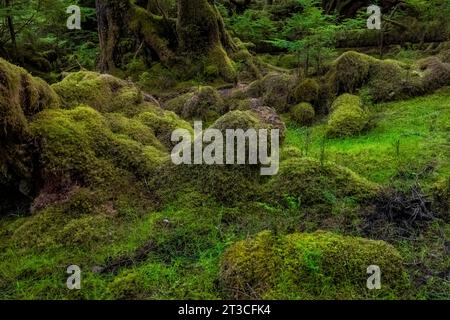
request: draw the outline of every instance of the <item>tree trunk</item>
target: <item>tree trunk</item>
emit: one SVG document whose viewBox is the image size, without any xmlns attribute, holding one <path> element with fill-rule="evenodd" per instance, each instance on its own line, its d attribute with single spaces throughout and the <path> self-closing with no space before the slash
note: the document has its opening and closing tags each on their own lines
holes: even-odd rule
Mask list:
<svg viewBox="0 0 450 320">
<path fill-rule="evenodd" d="M 177 31 L 179 42 L 180 53 L 192 57 L 200 57 L 206 65 L 214 66 L 218 68 L 220 74 L 226 81 L 235 81 L 236 75 L 232 63 L 227 54 L 238 50 L 236 46 L 225 28 L 223 20 L 212 0 L 199 0 L 195 1 L 189 0 L 178 0 L 178 10 Z"/>
<path fill-rule="evenodd" d="M 168 17 L 164 17 L 164 13 L 154 14 L 155 10 L 159 10 L 159 2 L 153 0 L 146 3 L 146 8 L 141 7 L 129 0 L 96 0 L 96 4 L 101 52 L 99 68 L 104 72 L 112 72 L 119 65 L 121 53 L 119 49 L 121 39 L 125 37 L 133 37 L 137 43 L 144 43 L 156 59 L 168 67 L 172 67 L 181 59 L 185 58 L 184 64 L 191 62 L 195 64 L 201 64 L 209 70 L 216 68 L 220 76 L 228 81 L 234 81 L 236 76 L 233 64 L 227 54 L 238 50 L 225 28 L 223 20 L 215 5 L 213 0 L 177 0 L 178 16 L 176 21 Z"/>
<path fill-rule="evenodd" d="M 139 43 L 144 43 L 156 57 L 160 61 L 168 65 L 174 57 L 174 53 L 169 47 L 169 40 L 164 38 L 164 34 L 170 35 L 166 30 L 167 25 L 162 22 L 162 18 L 151 13 L 145 9 L 134 4 L 129 1 L 117 0 L 96 0 L 96 8 L 98 23 L 98 28 L 101 52 L 99 66 L 102 72 L 113 72 L 119 64 L 121 52 L 119 50 L 120 40 L 126 37 L 132 37 Z"/>
</svg>

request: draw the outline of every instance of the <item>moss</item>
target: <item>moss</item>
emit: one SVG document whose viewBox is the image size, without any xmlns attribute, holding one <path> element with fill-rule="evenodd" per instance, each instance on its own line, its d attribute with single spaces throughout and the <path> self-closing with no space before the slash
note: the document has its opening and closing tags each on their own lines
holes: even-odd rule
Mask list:
<svg viewBox="0 0 450 320">
<path fill-rule="evenodd" d="M 114 278 L 113 282 L 108 285 L 107 290 L 107 294 L 111 299 L 124 300 L 139 299 L 140 295 L 143 290 L 144 283 L 141 276 L 136 272 L 128 271 Z"/>
<path fill-rule="evenodd" d="M 450 80 L 450 65 L 442 62 L 438 57 L 430 57 L 421 61 L 416 65 L 410 65 L 393 60 L 379 60 L 363 54 L 351 51 L 345 53 L 335 61 L 327 75 L 328 82 L 337 94 L 346 93 L 354 93 L 362 87 L 366 86 L 374 102 L 388 101 L 408 98 L 432 92 L 437 89 L 448 84 Z"/>
<path fill-rule="evenodd" d="M 367 82 L 369 76 L 370 66 L 375 59 L 369 56 L 352 51 L 348 51 L 341 55 L 333 64 L 329 75 L 330 79 L 334 85 L 335 89 L 338 94 L 348 92 L 353 93 L 364 84 Z"/>
<path fill-rule="evenodd" d="M 132 84 L 125 81 L 106 74 L 100 74 L 93 72 L 81 71 L 79 72 L 70 74 L 64 78 L 61 82 L 52 85 L 52 87 L 62 99 L 65 108 L 74 108 L 81 104 L 88 105 L 101 112 L 119 112 L 138 107 L 143 102 L 143 98 L 142 94 L 138 88 Z"/>
<path fill-rule="evenodd" d="M 175 113 L 180 116 L 183 114 L 184 107 L 187 102 L 188 101 L 194 97 L 194 92 L 189 92 L 184 94 L 183 94 L 176 97 L 165 102 L 164 105 L 164 109 L 171 111 Z"/>
<path fill-rule="evenodd" d="M 263 104 L 275 109 L 279 113 L 285 112 L 287 108 L 289 96 L 291 95 L 293 83 L 294 83 L 292 76 L 285 74 L 274 73 L 270 73 L 264 77 L 250 84 L 245 93 L 250 97 L 256 98 L 261 96 Z"/>
<path fill-rule="evenodd" d="M 266 183 L 264 187 L 266 197 L 272 201 L 276 202 L 281 200 L 287 196 L 297 199 L 301 205 L 309 205 L 326 203 L 327 199 L 327 195 L 331 194 L 337 199 L 342 199 L 347 197 L 352 198 L 357 201 L 361 201 L 372 198 L 376 195 L 378 189 L 377 185 L 368 181 L 346 168 L 328 163 L 321 164 L 319 161 L 309 158 L 302 158 L 292 157 L 287 160 L 281 162 L 279 173 Z"/>
<path fill-rule="evenodd" d="M 62 228 L 58 235 L 58 240 L 65 245 L 70 246 L 90 246 L 99 243 L 103 243 L 113 238 L 113 229 L 110 221 L 111 219 L 102 215 L 95 216 L 86 216 L 71 220 Z"/>
<path fill-rule="evenodd" d="M 416 95 L 412 92 L 407 93 L 408 86 L 412 85 L 413 77 L 406 65 L 394 60 L 376 60 L 372 62 L 370 74 L 371 74 L 371 79 L 368 83 L 369 92 L 374 102 L 389 101 L 404 98 L 410 95 Z M 408 90 L 414 90 L 414 87 L 413 87 Z"/>
<path fill-rule="evenodd" d="M 145 144 L 134 139 L 137 133 L 133 134 L 129 131 L 129 135 L 113 133 L 106 118 L 92 108 L 85 106 L 80 106 L 71 110 L 50 110 L 42 112 L 32 124 L 33 133 L 41 140 L 41 163 L 44 174 L 47 178 L 56 177 L 60 180 L 75 181 L 82 183 L 89 183 L 99 180 L 103 174 L 108 176 L 115 167 L 124 169 L 140 177 L 153 174 L 155 169 L 163 162 L 168 160 L 168 154 L 156 140 L 154 145 L 149 145 L 153 139 L 152 132 L 146 131 L 145 126 L 134 121 L 121 119 L 123 125 L 137 125 L 139 130 L 144 130 L 147 134 L 148 139 Z M 127 130 L 131 130 L 128 126 Z"/>
<path fill-rule="evenodd" d="M 235 82 L 237 75 L 236 69 L 234 63 L 230 58 L 221 45 L 215 45 L 209 52 L 206 58 L 204 63 L 205 65 L 204 69 L 204 73 L 208 76 L 213 76 L 220 75 L 225 81 L 230 82 Z"/>
<path fill-rule="evenodd" d="M 343 236 L 327 232 L 303 233 L 296 233 L 278 237 L 266 231 L 250 239 L 238 242 L 233 245 L 224 253 L 221 268 L 221 285 L 227 294 L 225 298 L 240 299 L 348 299 L 399 298 L 405 295 L 409 284 L 405 271 L 402 258 L 395 248 L 382 241 L 376 241 L 353 237 Z M 366 285 L 368 277 L 367 268 L 372 265 L 376 265 L 380 267 L 382 274 L 382 285 L 381 290 L 367 290 Z"/>
<path fill-rule="evenodd" d="M 238 129 L 247 130 L 251 128 L 257 129 L 261 127 L 260 122 L 256 115 L 249 111 L 243 111 L 238 110 L 229 112 L 217 120 L 211 127 L 224 131 L 227 129 Z"/>
<path fill-rule="evenodd" d="M 359 107 L 362 108 L 362 101 L 358 96 L 349 94 L 342 94 L 334 100 L 332 104 L 330 109 L 332 112 L 337 110 L 339 108 L 348 105 L 354 105 Z"/>
<path fill-rule="evenodd" d="M 42 110 L 48 108 L 54 108 L 59 106 L 59 99 L 53 90 L 41 79 L 33 77 L 21 68 L 11 64 L 0 58 L 0 117 L 2 120 L 2 127 L 0 131 L 0 137 L 3 138 L 7 137 L 16 139 L 27 133 L 28 127 L 28 120 Z"/>
<path fill-rule="evenodd" d="M 308 103 L 301 103 L 297 105 L 292 107 L 290 113 L 291 119 L 295 121 L 297 123 L 301 125 L 310 125 L 313 121 L 315 117 L 315 113 L 314 109 L 312 105 Z"/>
<path fill-rule="evenodd" d="M 308 78 L 302 81 L 294 88 L 293 95 L 294 100 L 298 103 L 300 102 L 315 103 L 318 101 L 320 88 L 319 85 L 316 80 Z"/>
<path fill-rule="evenodd" d="M 425 59 L 418 62 L 419 67 L 423 72 L 422 87 L 425 92 L 430 93 L 444 86 L 450 85 L 450 64 L 444 63 L 437 57 L 430 57 Z"/>
<path fill-rule="evenodd" d="M 327 135 L 331 137 L 342 137 L 355 135 L 364 129 L 368 122 L 368 118 L 365 112 L 361 107 L 362 103 L 359 97 L 346 94 L 344 94 L 335 101 L 332 106 L 332 113 L 329 118 L 327 130 Z"/>
<path fill-rule="evenodd" d="M 152 93 L 155 89 L 164 90 L 174 87 L 176 84 L 177 78 L 177 74 L 176 74 L 159 63 L 155 63 L 148 71 L 148 66 L 143 69 L 147 70 L 139 74 L 138 84 L 144 88 L 144 90 L 147 90 Z M 130 73 L 131 76 L 135 74 L 132 70 Z"/>
<path fill-rule="evenodd" d="M 183 118 L 188 119 L 192 119 L 206 121 L 211 121 L 215 120 L 226 112 L 225 108 L 225 104 L 222 98 L 217 91 L 213 88 L 208 86 L 204 86 L 199 88 L 198 92 L 194 93 L 194 95 L 187 100 L 184 105 L 181 114 Z"/>
<path fill-rule="evenodd" d="M 177 129 L 186 129 L 192 132 L 192 128 L 189 123 L 179 118 L 175 113 L 158 108 L 152 108 L 152 109 L 142 113 L 136 116 L 135 119 L 152 129 L 157 138 L 162 142 L 164 146 L 168 148 L 169 150 L 173 148 L 175 144 L 171 140 L 171 136 L 173 131 Z"/>
<path fill-rule="evenodd" d="M 164 146 L 156 137 L 151 127 L 145 125 L 141 122 L 135 119 L 131 119 L 117 113 L 111 113 L 106 115 L 105 115 L 112 132 L 115 134 L 122 135 L 126 136 L 140 143 L 145 146 L 151 146 L 155 147 L 160 150 L 166 150 Z"/>
</svg>

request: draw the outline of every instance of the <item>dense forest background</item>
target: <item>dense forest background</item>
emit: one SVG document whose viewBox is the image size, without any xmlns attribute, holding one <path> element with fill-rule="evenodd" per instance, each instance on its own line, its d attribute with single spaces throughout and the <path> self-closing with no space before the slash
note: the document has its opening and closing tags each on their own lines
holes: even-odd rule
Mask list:
<svg viewBox="0 0 450 320">
<path fill-rule="evenodd" d="M 450 0 L 386 0 L 374 1 L 322 0 L 0 0 L 0 299 L 450 299 L 450 140 Z M 175 166 L 170 158 L 172 131 L 182 128 L 192 132 L 195 119 L 214 129 L 278 129 L 281 133 L 280 173 L 270 178 L 259 175 L 259 165 Z M 78 265 L 82 272 L 81 290 L 69 290 L 66 285 L 68 265 Z M 367 289 L 367 267 L 377 265 L 382 271 L 382 289 Z M 382 11 L 381 30 L 369 29 L 367 7 L 376 4 Z M 68 6 L 81 7 L 81 29 L 67 29 Z"/>
</svg>

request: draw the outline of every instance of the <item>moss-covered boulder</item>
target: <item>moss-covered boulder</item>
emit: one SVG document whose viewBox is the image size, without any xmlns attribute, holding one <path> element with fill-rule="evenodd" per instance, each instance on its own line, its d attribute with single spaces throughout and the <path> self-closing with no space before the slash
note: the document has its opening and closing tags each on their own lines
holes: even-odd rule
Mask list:
<svg viewBox="0 0 450 320">
<path fill-rule="evenodd" d="M 402 258 L 394 247 L 382 241 L 376 241 L 355 237 L 343 236 L 327 232 L 303 233 L 296 233 L 283 236 L 277 236 L 265 230 L 252 238 L 235 243 L 224 253 L 221 266 L 220 280 L 226 298 L 235 299 L 364 299 L 383 298 L 394 299 L 403 297 L 408 287 L 408 280 Z M 370 290 L 366 287 L 369 276 L 367 271 L 369 266 L 378 266 L 381 271 L 381 290 Z"/>
<path fill-rule="evenodd" d="M 202 86 L 195 90 L 196 91 L 186 93 L 169 100 L 164 105 L 164 109 L 175 112 L 178 115 L 185 119 L 192 120 L 213 121 L 215 120 L 228 111 L 225 104 L 224 100 L 217 90 L 209 86 Z"/>
<path fill-rule="evenodd" d="M 367 86 L 372 100 L 376 102 L 389 101 L 416 95 L 414 86 L 412 86 L 414 74 L 410 73 L 409 68 L 407 65 L 394 60 L 373 60 L 370 69 L 370 79 Z M 410 83 L 412 87 L 408 87 Z"/>
<path fill-rule="evenodd" d="M 369 77 L 370 65 L 376 60 L 369 56 L 352 51 L 350 51 L 343 54 L 337 59 L 334 62 L 329 74 L 330 80 L 334 85 L 335 89 L 338 94 L 347 92 L 349 93 L 353 93 L 363 85 L 366 83 Z"/>
<path fill-rule="evenodd" d="M 214 88 L 207 86 L 203 87 L 200 87 L 198 91 L 191 97 L 187 100 L 183 107 L 181 116 L 186 119 L 191 119 L 207 121 L 215 120 L 226 112 L 225 104 L 222 98 L 218 92 Z"/>
<path fill-rule="evenodd" d="M 131 131 L 119 133 L 113 133 L 107 119 L 95 110 L 87 106 L 80 106 L 70 110 L 59 109 L 43 111 L 31 125 L 34 135 L 39 139 L 41 152 L 40 161 L 47 178 L 54 177 L 64 178 L 68 180 L 88 184 L 108 173 L 110 164 L 131 172 L 141 177 L 154 173 L 157 166 L 168 159 L 168 155 L 157 141 L 154 145 L 150 145 L 151 133 L 147 132 L 147 138 L 140 141 L 132 139 L 137 136 Z"/>
<path fill-rule="evenodd" d="M 74 108 L 81 104 L 87 105 L 101 112 L 132 112 L 133 108 L 138 108 L 144 100 L 142 92 L 133 84 L 107 74 L 102 74 L 86 71 L 78 72 L 67 75 L 61 82 L 52 85 L 52 87 L 58 94 L 61 98 L 65 108 Z"/>
<path fill-rule="evenodd" d="M 330 137 L 343 137 L 355 135 L 364 129 L 368 122 L 368 117 L 366 113 L 362 108 L 362 102 L 359 97 L 348 94 L 343 94 L 335 100 L 331 108 L 332 112 L 329 119 L 327 129 L 327 135 Z"/>
<path fill-rule="evenodd" d="M 275 109 L 279 113 L 285 112 L 288 106 L 289 98 L 291 96 L 292 88 L 294 84 L 294 80 L 292 76 L 288 74 L 276 73 L 268 73 L 265 77 L 250 84 L 245 93 L 250 97 L 256 98 L 257 97 L 262 97 L 263 104 Z"/>
<path fill-rule="evenodd" d="M 316 80 L 309 78 L 302 81 L 294 88 L 293 95 L 294 100 L 298 103 L 303 102 L 312 103 L 312 104 L 318 101 L 320 87 Z"/>
<path fill-rule="evenodd" d="M 180 116 L 183 114 L 183 110 L 186 103 L 193 97 L 195 93 L 193 92 L 188 92 L 183 94 L 182 94 L 168 100 L 164 103 L 163 108 L 166 110 L 171 111 L 175 113 Z"/>
<path fill-rule="evenodd" d="M 328 163 L 320 163 L 320 161 L 310 158 L 289 157 L 286 161 L 281 161 L 279 173 L 267 182 L 264 187 L 266 198 L 276 202 L 288 197 L 296 199 L 302 205 L 311 205 L 325 203 L 330 196 L 336 199 L 351 198 L 357 201 L 363 201 L 374 197 L 377 193 L 378 189 L 377 185 L 363 178 L 347 168 Z"/>
<path fill-rule="evenodd" d="M 438 57 L 429 57 L 418 62 L 419 68 L 423 72 L 422 83 L 422 87 L 424 92 L 432 92 L 444 86 L 450 85 L 450 63 L 445 63 L 441 61 Z"/>
<path fill-rule="evenodd" d="M 296 105 L 291 108 L 290 115 L 291 119 L 298 124 L 303 125 L 309 125 L 314 121 L 315 115 L 315 111 L 312 105 L 308 103 L 301 103 L 297 105 Z"/>
<path fill-rule="evenodd" d="M 171 141 L 172 132 L 177 129 L 185 129 L 192 132 L 192 127 L 190 124 L 179 117 L 173 112 L 161 109 L 162 108 L 149 108 L 144 112 L 139 114 L 134 118 L 151 129 L 160 142 L 169 150 L 177 143 Z"/>
</svg>

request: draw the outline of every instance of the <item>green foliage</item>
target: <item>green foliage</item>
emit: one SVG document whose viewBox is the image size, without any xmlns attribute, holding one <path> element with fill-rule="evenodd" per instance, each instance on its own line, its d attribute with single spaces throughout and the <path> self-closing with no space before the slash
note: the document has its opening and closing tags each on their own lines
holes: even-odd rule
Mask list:
<svg viewBox="0 0 450 320">
<path fill-rule="evenodd" d="M 303 11 L 295 14 L 287 20 L 282 33 L 285 37 L 270 41 L 276 46 L 282 48 L 287 49 L 291 52 L 296 53 L 301 62 L 305 75 L 308 75 L 311 61 L 316 61 L 316 71 L 320 72 L 323 66 L 323 62 L 334 54 L 334 44 L 336 40 L 336 33 L 339 28 L 335 16 L 325 14 L 319 5 L 319 1 L 312 0 L 302 1 Z"/>
</svg>

